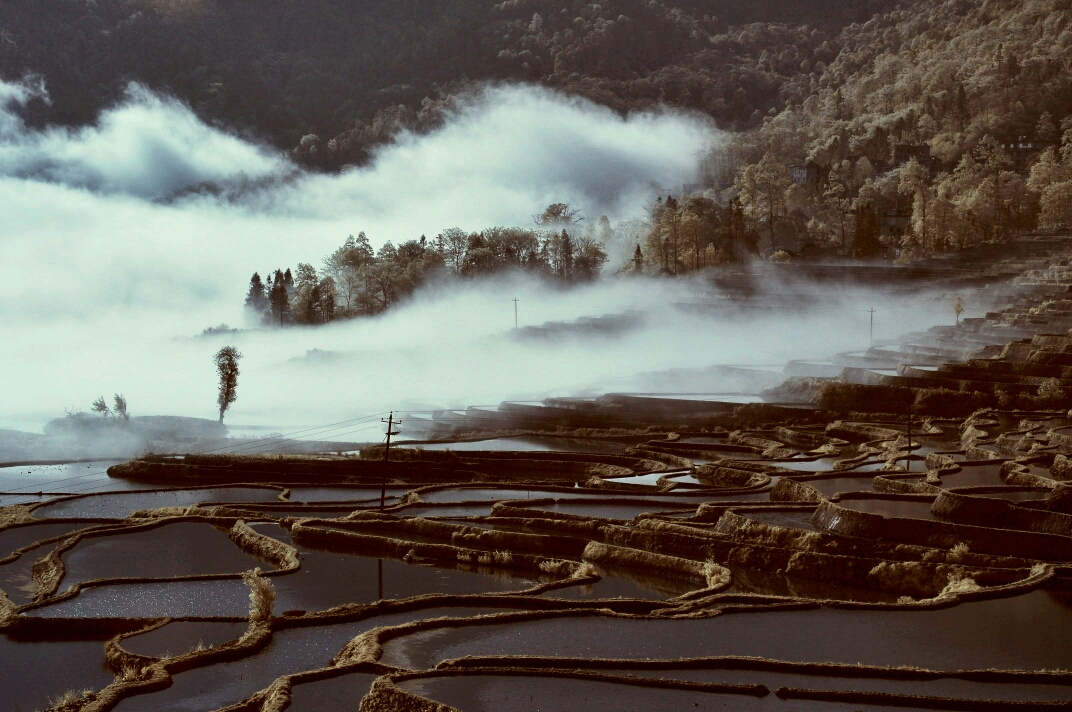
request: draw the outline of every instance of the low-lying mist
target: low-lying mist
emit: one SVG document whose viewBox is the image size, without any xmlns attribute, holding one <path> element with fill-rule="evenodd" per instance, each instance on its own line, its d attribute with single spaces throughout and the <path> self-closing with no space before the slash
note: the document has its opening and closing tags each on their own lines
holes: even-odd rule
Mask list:
<svg viewBox="0 0 1072 712">
<path fill-rule="evenodd" d="M 726 364 L 781 364 L 791 358 L 824 357 L 841 350 L 867 347 L 867 307 L 882 304 L 875 337 L 890 337 L 943 319 L 949 306 L 858 291 L 830 291 L 818 285 L 768 285 L 817 295 L 818 301 L 797 311 L 704 316 L 674 306 L 694 301 L 702 286 L 687 281 L 610 278 L 565 292 L 520 276 L 431 287 L 383 316 L 313 328 L 259 329 L 199 337 L 208 326 L 247 327 L 242 302 L 251 272 L 283 268 L 327 254 L 350 234 L 366 231 L 374 245 L 432 235 L 452 225 L 471 230 L 497 225 L 525 225 L 550 202 L 568 202 L 581 208 L 590 221 L 605 213 L 614 221 L 638 217 L 654 186 L 677 189 L 696 177 L 698 154 L 719 134 L 695 117 L 666 112 L 622 117 L 586 102 L 523 86 L 489 88 L 429 136 L 406 135 L 380 151 L 371 165 L 330 176 L 305 174 L 265 146 L 205 125 L 182 104 L 133 86 L 125 102 L 102 115 L 96 126 L 78 130 L 28 128 L 17 118 L 16 107 L 44 91 L 40 86 L 0 84 L 0 257 L 6 268 L 0 287 L 6 387 L 0 391 L 0 426 L 34 430 L 66 409 L 86 410 L 97 395 L 125 394 L 134 415 L 166 414 L 215 418 L 216 381 L 211 355 L 227 343 L 243 352 L 237 399 L 226 421 L 286 428 L 325 423 L 392 409 L 415 410 L 637 389 L 645 372 Z M 610 314 L 635 314 L 632 326 L 602 337 L 520 338 L 512 332 L 516 296 L 521 326 Z"/>
</svg>

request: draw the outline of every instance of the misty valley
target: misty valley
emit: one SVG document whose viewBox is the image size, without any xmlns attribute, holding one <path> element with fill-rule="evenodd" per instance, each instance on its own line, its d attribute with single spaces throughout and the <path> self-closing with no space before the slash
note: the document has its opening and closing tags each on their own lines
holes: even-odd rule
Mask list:
<svg viewBox="0 0 1072 712">
<path fill-rule="evenodd" d="M 1072 4 L 1067 0 L 790 0 L 534 0 L 243 2 L 236 0 L 7 0 L 0 4 L 0 314 L 4 339 L 0 418 L 0 712 L 297 711 L 423 712 L 1033 710 L 1072 708 L 1072 203 Z"/>
</svg>

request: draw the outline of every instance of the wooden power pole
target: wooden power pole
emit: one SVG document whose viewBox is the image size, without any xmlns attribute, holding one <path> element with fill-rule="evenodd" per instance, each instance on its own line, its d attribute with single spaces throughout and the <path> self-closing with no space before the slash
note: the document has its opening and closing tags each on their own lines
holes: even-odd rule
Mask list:
<svg viewBox="0 0 1072 712">
<path fill-rule="evenodd" d="M 394 421 L 393 416 L 393 412 L 391 412 L 388 419 L 385 420 L 381 418 L 381 422 L 387 423 L 387 435 L 381 492 L 380 511 L 384 510 L 385 506 L 385 501 L 386 485 L 391 439 L 392 435 L 397 435 L 401 432 L 393 429 L 395 425 L 400 425 L 402 421 Z"/>
</svg>

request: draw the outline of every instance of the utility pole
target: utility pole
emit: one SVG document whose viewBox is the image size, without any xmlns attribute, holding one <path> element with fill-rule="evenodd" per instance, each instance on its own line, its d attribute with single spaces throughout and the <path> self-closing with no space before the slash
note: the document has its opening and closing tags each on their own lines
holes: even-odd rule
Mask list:
<svg viewBox="0 0 1072 712">
<path fill-rule="evenodd" d="M 515 309 L 515 331 L 518 327 L 518 305 L 519 299 L 515 297 L 512 301 L 513 301 Z"/>
<path fill-rule="evenodd" d="M 876 310 L 872 306 L 868 311 L 870 315 L 870 345 L 873 346 L 873 316 Z"/>
<path fill-rule="evenodd" d="M 391 412 L 388 419 L 385 420 L 381 418 L 381 422 L 387 423 L 387 435 L 381 492 L 380 511 L 384 510 L 385 506 L 385 499 L 386 485 L 391 439 L 392 435 L 397 435 L 401 432 L 393 430 L 394 425 L 400 425 L 402 421 L 394 421 L 393 416 L 393 412 Z"/>
</svg>

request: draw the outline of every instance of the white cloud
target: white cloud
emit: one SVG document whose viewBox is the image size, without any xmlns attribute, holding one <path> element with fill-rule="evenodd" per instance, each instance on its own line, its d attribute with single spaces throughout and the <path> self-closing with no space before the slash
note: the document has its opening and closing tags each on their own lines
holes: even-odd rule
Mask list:
<svg viewBox="0 0 1072 712">
<path fill-rule="evenodd" d="M 249 178 L 256 179 L 285 171 L 285 163 L 271 152 L 205 125 L 185 106 L 174 100 L 156 95 L 136 85 L 129 86 L 124 104 L 104 112 L 95 125 L 75 130 L 56 128 L 30 130 L 18 118 L 12 109 L 43 93 L 42 87 L 0 83 L 0 175 L 46 181 L 108 193 L 124 193 L 147 198 L 164 197 L 199 183 Z"/>
<path fill-rule="evenodd" d="M 653 183 L 671 187 L 694 179 L 698 151 L 718 134 L 693 117 L 667 112 L 621 117 L 608 110 L 531 87 L 493 88 L 458 111 L 442 129 L 426 136 L 406 136 L 377 153 L 371 165 L 331 176 L 300 173 L 272 152 L 202 123 L 183 105 L 136 88 L 94 126 L 74 131 L 28 129 L 12 110 L 37 90 L 0 82 L 0 297 L 4 334 L 5 389 L 0 390 L 0 420 L 26 412 L 46 420 L 73 405 L 85 408 L 97 395 L 123 392 L 135 414 L 214 415 L 215 387 L 211 355 L 226 340 L 190 338 L 208 325 L 242 323 L 242 301 L 250 273 L 319 260 L 351 233 L 366 230 L 375 244 L 411 239 L 456 225 L 468 229 L 527 223 L 550 202 L 573 202 L 592 220 L 604 212 L 614 219 L 636 216 Z M 792 315 L 714 319 L 684 316 L 670 305 L 693 298 L 696 290 L 682 282 L 616 281 L 562 293 L 524 280 L 504 280 L 422 295 L 388 315 L 319 328 L 255 332 L 230 338 L 246 355 L 232 420 L 311 425 L 395 407 L 472 404 L 627 387 L 637 372 L 725 363 L 769 363 L 859 346 L 867 331 L 863 312 L 852 316 L 859 295 L 831 296 L 808 320 Z M 648 314 L 647 326 L 609 340 L 554 344 L 517 342 L 510 337 L 514 296 L 520 297 L 523 325 L 640 309 Z M 197 195 L 174 199 L 174 193 L 206 181 L 234 184 L 244 177 L 257 184 L 230 201 Z M 912 304 L 887 300 L 890 317 L 880 334 L 894 334 L 894 314 L 911 314 Z M 344 355 L 319 361 L 305 358 L 311 348 Z"/>
</svg>

